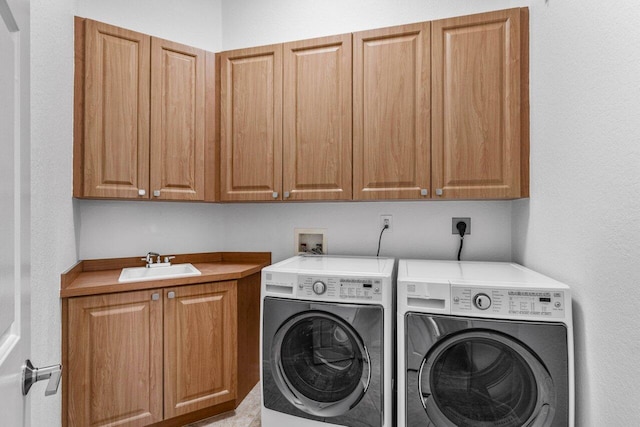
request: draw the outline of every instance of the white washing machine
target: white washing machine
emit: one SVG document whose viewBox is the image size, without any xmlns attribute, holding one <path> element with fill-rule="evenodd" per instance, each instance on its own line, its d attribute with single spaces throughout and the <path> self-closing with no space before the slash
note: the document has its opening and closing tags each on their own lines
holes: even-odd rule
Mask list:
<svg viewBox="0 0 640 427">
<path fill-rule="evenodd" d="M 398 375 L 398 426 L 475 427 L 561 427 L 574 426 L 574 375 L 571 295 L 568 286 L 516 264 L 498 263 L 411 260 L 399 260 L 397 289 Z"/>
<path fill-rule="evenodd" d="M 393 309 L 394 258 L 378 258 L 322 256 L 296 256 L 263 269 L 261 291 L 261 341 L 262 427 L 324 427 L 333 426 L 392 427 L 393 338 L 393 324 L 395 313 Z"/>
</svg>

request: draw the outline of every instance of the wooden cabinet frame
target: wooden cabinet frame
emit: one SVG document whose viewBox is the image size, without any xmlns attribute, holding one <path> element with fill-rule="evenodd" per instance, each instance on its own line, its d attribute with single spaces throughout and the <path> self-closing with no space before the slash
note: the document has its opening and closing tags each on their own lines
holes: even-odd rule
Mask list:
<svg viewBox="0 0 640 427">
<path fill-rule="evenodd" d="M 350 200 L 352 195 L 352 52 L 351 34 L 284 43 L 283 108 L 283 196 L 285 200 Z"/>
<path fill-rule="evenodd" d="M 436 198 L 459 199 L 506 199 L 528 196 L 528 151 L 529 147 L 528 124 L 528 40 L 527 8 L 512 9 L 433 21 L 432 76 L 432 185 Z"/>
<path fill-rule="evenodd" d="M 271 263 L 271 253 L 215 252 L 211 253 L 176 254 L 175 263 L 192 263 L 202 272 L 202 276 L 123 284 L 117 281 L 123 267 L 140 267 L 140 257 L 81 260 L 61 275 L 62 329 L 62 426 L 101 424 L 87 420 L 111 420 L 119 425 L 133 425 L 153 423 L 158 427 L 178 427 L 236 408 L 256 385 L 260 377 L 260 270 Z M 164 413 L 163 393 L 171 410 Z M 110 391 L 119 392 L 115 399 L 108 396 Z M 107 387 L 102 390 L 96 390 L 96 383 Z M 217 379 L 201 378 L 213 373 Z M 121 384 L 133 380 L 134 385 Z"/>
<path fill-rule="evenodd" d="M 63 329 L 62 337 L 63 377 L 62 426 L 107 425 L 115 423 L 131 426 L 140 426 L 155 423 L 159 426 L 178 426 L 233 409 L 243 400 L 259 379 L 260 273 L 235 280 L 62 299 Z M 137 387 L 131 388 L 126 384 L 133 379 Z M 96 384 L 103 385 L 103 389 L 96 388 Z M 115 398 L 108 393 L 118 393 Z"/>
<path fill-rule="evenodd" d="M 459 17 L 214 54 L 93 21 L 76 18 L 76 73 L 74 127 L 74 197 L 223 201 L 450 199 L 510 199 L 529 196 L 529 65 L 528 8 L 518 8 Z M 111 75 L 117 76 L 119 65 L 151 79 L 123 80 L 123 90 L 104 89 Z M 167 84 L 163 67 L 172 57 L 185 71 L 176 73 L 181 90 Z M 104 33 L 108 52 L 115 58 L 108 68 L 100 64 L 97 38 Z M 101 139 L 105 128 L 124 134 L 116 148 L 107 148 Z M 108 126 L 103 120 L 119 120 L 125 115 L 127 126 Z M 187 100 L 175 95 L 191 93 L 193 86 L 205 88 Z M 186 116 L 169 113 L 182 104 Z M 135 120 L 121 112 L 136 110 Z M 170 150 L 169 140 L 181 141 Z M 134 61 L 130 52 L 136 49 L 138 59 Z M 114 92 L 109 100 L 100 94 Z M 141 95 L 151 91 L 150 99 Z"/>
<path fill-rule="evenodd" d="M 151 197 L 163 200 L 204 200 L 205 154 L 205 68 L 206 60 L 205 51 L 159 38 L 151 37 L 151 68 L 150 183 Z M 160 192 L 159 196 L 155 195 L 156 190 Z"/>
<path fill-rule="evenodd" d="M 151 38 L 147 35 L 94 21 L 76 18 L 76 76 L 75 99 L 83 103 L 75 106 L 75 153 L 74 193 L 75 197 L 138 198 L 140 190 L 149 191 L 149 169 L 150 57 Z"/>
<path fill-rule="evenodd" d="M 224 52 L 220 54 L 220 198 L 224 201 L 258 201 L 281 200 L 282 175 L 282 44 Z"/>
<path fill-rule="evenodd" d="M 195 48 L 87 19 L 75 17 L 74 151 L 74 198 L 125 198 L 132 199 L 217 201 L 217 152 L 215 148 L 215 63 L 213 54 Z"/>
<path fill-rule="evenodd" d="M 63 414 L 63 425 L 79 426 L 112 425 L 116 423 L 139 426 L 161 421 L 163 417 L 162 392 L 163 358 L 162 354 L 163 316 L 162 300 L 153 300 L 152 295 L 158 291 L 142 291 L 77 298 L 66 305 L 69 326 L 83 325 L 67 335 L 68 345 L 65 363 L 66 377 L 70 382 L 64 386 L 63 394 L 68 396 L 68 414 Z"/>
<path fill-rule="evenodd" d="M 199 410 L 235 399 L 237 379 L 236 353 L 237 339 L 236 283 L 231 281 L 164 289 L 164 418 L 170 418 Z"/>
<path fill-rule="evenodd" d="M 360 200 L 381 199 L 418 199 L 427 197 L 430 181 L 430 22 L 406 25 L 354 33 L 353 76 L 354 88 L 353 111 L 354 122 L 353 145 L 353 173 L 354 199 Z"/>
<path fill-rule="evenodd" d="M 221 200 L 226 201 L 321 200 L 350 200 L 352 193 L 351 95 L 351 34 L 281 44 L 220 53 L 220 92 Z"/>
</svg>

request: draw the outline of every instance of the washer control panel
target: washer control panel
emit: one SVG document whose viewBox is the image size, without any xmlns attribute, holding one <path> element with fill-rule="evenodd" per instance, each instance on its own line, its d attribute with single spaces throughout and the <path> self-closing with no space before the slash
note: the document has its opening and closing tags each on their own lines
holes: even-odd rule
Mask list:
<svg viewBox="0 0 640 427">
<path fill-rule="evenodd" d="M 323 300 L 357 300 L 382 301 L 382 280 L 378 278 L 344 277 L 314 276 L 298 275 L 298 282 L 297 297 L 321 298 Z"/>
<path fill-rule="evenodd" d="M 465 314 L 476 313 L 484 315 L 493 315 L 514 317 L 565 318 L 565 293 L 560 290 L 497 288 L 471 287 L 460 285 L 452 285 L 451 290 L 451 314 Z"/>
</svg>

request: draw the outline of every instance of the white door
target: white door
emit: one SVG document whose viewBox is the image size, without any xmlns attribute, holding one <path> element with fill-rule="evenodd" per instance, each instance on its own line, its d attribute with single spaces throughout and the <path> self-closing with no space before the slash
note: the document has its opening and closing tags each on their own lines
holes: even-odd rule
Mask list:
<svg viewBox="0 0 640 427">
<path fill-rule="evenodd" d="M 30 347 L 29 304 L 30 240 L 29 177 L 30 173 L 29 158 L 29 77 L 28 73 L 29 47 L 29 2 L 24 0 L 0 0 L 0 299 L 0 424 L 7 426 L 25 426 L 29 424 L 28 409 L 28 400 L 23 396 L 21 383 L 22 369 Z"/>
</svg>

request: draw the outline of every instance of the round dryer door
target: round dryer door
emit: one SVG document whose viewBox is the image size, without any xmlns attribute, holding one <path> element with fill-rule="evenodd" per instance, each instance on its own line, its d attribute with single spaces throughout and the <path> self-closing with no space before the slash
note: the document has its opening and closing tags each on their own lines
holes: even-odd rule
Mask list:
<svg viewBox="0 0 640 427">
<path fill-rule="evenodd" d="M 442 340 L 424 357 L 419 374 L 419 384 L 422 403 L 431 421 L 437 426 L 480 427 L 519 427 L 524 425 L 534 427 L 548 426 L 555 410 L 555 393 L 551 377 L 537 357 L 519 341 L 494 331 L 470 330 Z"/>
<path fill-rule="evenodd" d="M 272 347 L 272 359 L 275 363 L 274 379 L 279 389 L 287 399 L 299 409 L 310 414 L 321 417 L 330 417 L 342 415 L 355 406 L 361 399 L 367 390 L 371 376 L 370 360 L 368 352 L 362 340 L 353 327 L 340 318 L 332 314 L 318 311 L 308 311 L 294 316 L 284 323 L 274 336 Z"/>
</svg>

